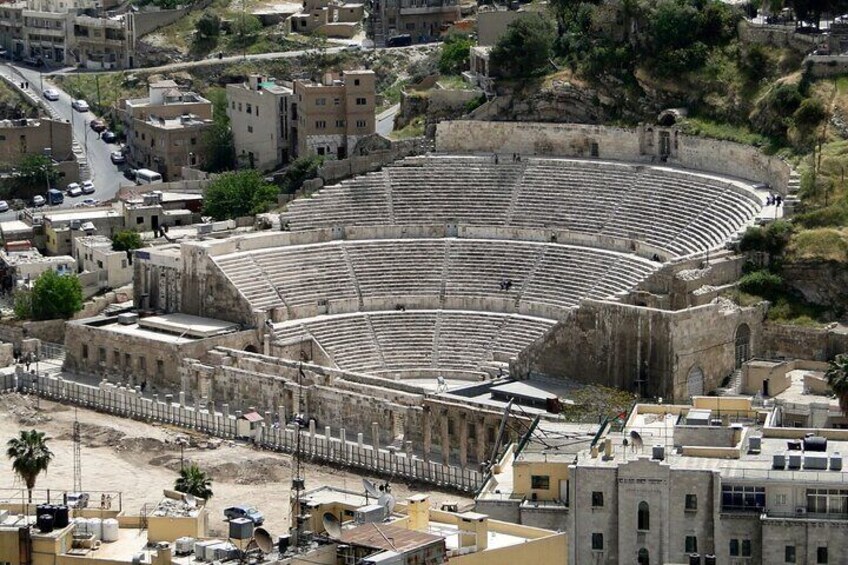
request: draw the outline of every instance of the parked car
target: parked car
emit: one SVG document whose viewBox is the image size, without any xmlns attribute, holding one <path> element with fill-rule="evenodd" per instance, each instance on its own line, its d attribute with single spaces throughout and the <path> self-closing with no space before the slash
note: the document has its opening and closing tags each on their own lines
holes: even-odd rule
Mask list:
<svg viewBox="0 0 848 565">
<path fill-rule="evenodd" d="M 224 510 L 224 515 L 226 520 L 230 520 L 238 518 L 247 518 L 252 520 L 255 526 L 260 526 L 264 521 L 263 515 L 254 507 L 242 504 L 229 507 Z"/>
<path fill-rule="evenodd" d="M 98 132 L 103 132 L 107 127 L 105 121 L 100 119 L 95 119 L 90 122 L 90 126 L 93 131 Z"/>
<path fill-rule="evenodd" d="M 88 180 L 87 180 L 83 182 L 81 187 L 82 189 L 83 194 L 93 194 L 95 191 L 95 187 L 92 181 Z"/>
<path fill-rule="evenodd" d="M 90 108 L 87 102 L 81 99 L 77 99 L 72 101 L 71 105 L 73 109 L 79 112 L 89 112 Z"/>
<path fill-rule="evenodd" d="M 113 143 L 117 141 L 117 134 L 109 130 L 102 131 L 101 138 L 105 143 Z"/>
<path fill-rule="evenodd" d="M 10 207 L 7 201 L 3 200 L 0 200 L 0 212 L 4 212 L 9 211 Z"/>
<path fill-rule="evenodd" d="M 136 181 L 137 175 L 137 169 L 131 168 L 126 168 L 123 173 L 125 178 L 132 181 Z"/>
<path fill-rule="evenodd" d="M 43 90 L 43 97 L 50 101 L 59 101 L 59 94 L 58 90 L 51 88 L 47 88 Z"/>
<path fill-rule="evenodd" d="M 99 200 L 92 198 L 87 198 L 74 205 L 75 208 L 91 207 L 95 207 L 99 204 Z"/>
<path fill-rule="evenodd" d="M 71 183 L 67 185 L 66 191 L 67 195 L 71 197 L 77 197 L 82 195 L 83 193 L 81 186 L 77 183 Z"/>
<path fill-rule="evenodd" d="M 113 164 L 117 164 L 115 165 L 126 163 L 126 156 L 120 151 L 114 151 L 110 154 L 110 158 Z M 129 180 L 134 180 L 134 177 Z"/>
<path fill-rule="evenodd" d="M 75 493 L 66 493 L 65 498 L 66 506 L 73 508 L 77 508 L 81 509 L 87 507 L 89 502 L 89 493 L 73 492 Z"/>
<path fill-rule="evenodd" d="M 27 65 L 35 67 L 40 67 L 44 66 L 44 62 L 42 58 L 25 57 L 22 62 Z"/>
<path fill-rule="evenodd" d="M 46 201 L 44 197 L 40 195 L 35 195 L 32 200 L 33 206 L 38 207 L 44 206 L 46 202 Z"/>
</svg>

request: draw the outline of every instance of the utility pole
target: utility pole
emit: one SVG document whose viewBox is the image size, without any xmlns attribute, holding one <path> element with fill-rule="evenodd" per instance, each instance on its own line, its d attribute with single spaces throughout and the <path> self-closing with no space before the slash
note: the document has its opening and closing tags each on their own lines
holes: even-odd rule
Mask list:
<svg viewBox="0 0 848 565">
<path fill-rule="evenodd" d="M 73 425 L 73 432 L 72 436 L 73 440 L 73 472 L 74 492 L 82 492 L 81 479 L 81 439 L 80 424 L 78 418 L 77 408 L 75 408 L 75 419 Z"/>
</svg>

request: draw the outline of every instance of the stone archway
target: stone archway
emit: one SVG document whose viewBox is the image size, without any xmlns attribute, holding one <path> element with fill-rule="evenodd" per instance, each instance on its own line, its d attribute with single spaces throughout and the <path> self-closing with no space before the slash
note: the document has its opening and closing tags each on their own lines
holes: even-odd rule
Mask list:
<svg viewBox="0 0 848 565">
<path fill-rule="evenodd" d="M 742 364 L 751 357 L 751 343 L 750 345 L 751 335 L 750 327 L 744 323 L 737 327 L 734 341 L 735 345 L 735 368 L 737 369 L 741 368 Z"/>
<path fill-rule="evenodd" d="M 245 352 L 254 353 L 258 353 L 258 350 L 256 346 L 252 344 L 248 344 L 244 349 Z"/>
<path fill-rule="evenodd" d="M 649 553 L 647 549 L 643 547 L 639 549 L 638 553 L 637 560 L 638 565 L 649 565 L 650 563 Z"/>
<path fill-rule="evenodd" d="M 687 397 L 700 396 L 704 394 L 704 373 L 700 366 L 695 365 L 690 368 L 687 377 Z"/>
</svg>

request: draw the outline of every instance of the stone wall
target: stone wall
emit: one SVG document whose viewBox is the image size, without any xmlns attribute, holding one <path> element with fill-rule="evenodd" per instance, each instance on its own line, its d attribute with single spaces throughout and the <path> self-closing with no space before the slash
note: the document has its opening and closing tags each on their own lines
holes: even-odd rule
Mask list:
<svg viewBox="0 0 848 565">
<path fill-rule="evenodd" d="M 786 47 L 792 49 L 801 54 L 806 54 L 817 46 L 817 39 L 815 35 L 798 33 L 794 25 L 761 25 L 742 20 L 739 25 L 738 30 L 739 36 L 744 42 L 767 45 L 780 48 Z"/>
<path fill-rule="evenodd" d="M 689 400 L 688 379 L 691 369 L 698 367 L 703 373 L 703 391 L 707 392 L 718 387 L 723 379 L 735 370 L 735 335 L 738 327 L 746 323 L 751 330 L 750 355 L 757 355 L 764 306 L 745 309 L 726 308 L 717 303 L 680 311 L 668 311 L 603 301 L 585 300 L 569 316 L 518 356 L 511 369 L 512 374 L 522 377 L 535 373 L 551 376 L 563 376 L 586 382 L 630 390 L 648 397 L 660 396 L 676 402 L 685 402 Z"/>
<path fill-rule="evenodd" d="M 645 126 L 638 128 L 624 128 L 590 125 L 523 122 L 468 121 L 439 122 L 436 134 L 436 150 L 452 153 L 479 152 L 519 153 L 538 155 L 589 158 L 594 157 L 611 160 L 657 162 L 659 144 L 653 140 L 662 131 L 668 132 L 673 140 L 669 149 L 668 163 L 679 166 L 726 176 L 732 176 L 756 182 L 767 182 L 783 194 L 787 193 L 791 170 L 790 166 L 779 158 L 766 155 L 753 146 L 683 134 L 672 128 Z"/>
<path fill-rule="evenodd" d="M 839 354 L 848 353 L 848 334 L 839 328 L 802 327 L 768 322 L 763 326 L 762 337 L 761 355 L 766 358 L 807 359 L 818 361 L 827 361 Z"/>
</svg>

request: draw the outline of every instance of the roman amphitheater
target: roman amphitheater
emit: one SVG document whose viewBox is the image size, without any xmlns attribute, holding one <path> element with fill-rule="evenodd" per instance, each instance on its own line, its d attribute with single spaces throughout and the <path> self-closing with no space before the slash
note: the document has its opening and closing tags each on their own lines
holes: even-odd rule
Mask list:
<svg viewBox="0 0 848 565">
<path fill-rule="evenodd" d="M 155 339 L 150 328 L 135 333 L 118 328 L 113 320 L 85 321 L 69 325 L 67 369 L 104 376 L 143 367 L 150 382 L 203 402 L 226 400 L 233 407 L 257 406 L 284 419 L 302 413 L 324 426 L 372 436 L 373 441 L 447 464 L 472 465 L 487 460 L 508 398 L 522 407 L 510 417 L 523 422 L 548 416 L 549 398 L 567 399 L 575 383 L 604 384 L 647 396 L 679 401 L 717 389 L 746 359 L 759 352 L 764 305 L 742 308 L 721 297 L 740 275 L 743 260 L 727 246 L 749 226 L 783 212 L 765 204 L 768 192 L 788 194 L 795 179 L 788 166 L 749 147 L 685 136 L 670 125 L 626 129 L 571 125 L 447 122 L 438 125 L 435 152 L 407 158 L 292 201 L 281 215 L 281 229 L 221 239 L 207 239 L 140 251 L 135 258 L 135 303 L 145 310 L 220 321 L 223 331 L 204 334 L 187 330 L 174 342 Z M 108 363 L 110 352 L 127 362 Z"/>
</svg>

